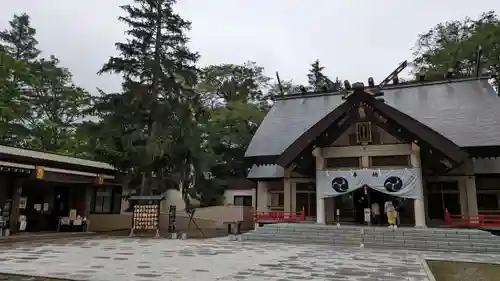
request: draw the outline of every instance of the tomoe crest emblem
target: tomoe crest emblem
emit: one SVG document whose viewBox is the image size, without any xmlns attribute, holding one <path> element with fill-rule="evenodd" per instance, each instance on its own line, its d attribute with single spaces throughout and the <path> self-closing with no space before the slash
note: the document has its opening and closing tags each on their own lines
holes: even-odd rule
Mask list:
<svg viewBox="0 0 500 281">
<path fill-rule="evenodd" d="M 384 185 L 385 189 L 389 192 L 397 192 L 401 190 L 403 186 L 403 182 L 402 182 L 401 178 L 400 178 L 396 176 L 393 176 L 389 177 L 385 180 Z"/>
<path fill-rule="evenodd" d="M 332 180 L 332 187 L 335 191 L 339 193 L 343 193 L 347 191 L 349 187 L 348 182 L 345 178 L 341 177 L 337 177 Z"/>
</svg>

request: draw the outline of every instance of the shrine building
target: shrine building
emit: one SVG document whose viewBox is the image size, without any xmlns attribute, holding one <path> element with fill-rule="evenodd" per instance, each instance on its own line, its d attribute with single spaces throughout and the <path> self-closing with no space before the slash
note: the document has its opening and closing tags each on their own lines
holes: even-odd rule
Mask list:
<svg viewBox="0 0 500 281">
<path fill-rule="evenodd" d="M 287 212 L 304 210 L 306 219 L 322 224 L 339 223 L 365 223 L 364 211 L 377 202 L 383 215 L 384 202 L 392 201 L 400 207 L 401 224 L 421 227 L 445 224 L 445 211 L 457 215 L 500 214 L 500 115 L 500 98 L 486 77 L 448 79 L 443 81 L 416 81 L 405 83 L 395 83 L 381 87 L 356 83 L 347 89 L 337 93 L 300 93 L 276 97 L 274 104 L 255 134 L 246 152 L 245 158 L 252 163 L 247 177 L 257 182 L 255 204 L 257 211 L 273 210 Z"/>
</svg>

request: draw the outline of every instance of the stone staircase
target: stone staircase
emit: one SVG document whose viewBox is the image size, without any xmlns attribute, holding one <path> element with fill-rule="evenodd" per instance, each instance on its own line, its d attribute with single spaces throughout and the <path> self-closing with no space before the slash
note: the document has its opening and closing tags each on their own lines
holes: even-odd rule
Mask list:
<svg viewBox="0 0 500 281">
<path fill-rule="evenodd" d="M 285 243 L 318 244 L 361 247 L 362 243 L 365 248 L 386 248 L 428 251 L 478 253 L 500 253 L 500 236 L 493 235 L 486 231 L 472 229 L 438 228 L 417 228 L 403 227 L 392 229 L 386 227 L 352 226 L 343 225 L 339 227 L 332 225 L 323 225 L 300 223 L 281 223 L 265 225 L 243 235 L 245 240 L 256 241 Z"/>
</svg>

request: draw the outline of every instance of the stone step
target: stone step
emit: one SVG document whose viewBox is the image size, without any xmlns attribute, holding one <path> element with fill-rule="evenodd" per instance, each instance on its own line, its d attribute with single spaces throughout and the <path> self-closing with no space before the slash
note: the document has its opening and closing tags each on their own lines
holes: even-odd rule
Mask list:
<svg viewBox="0 0 500 281">
<path fill-rule="evenodd" d="M 259 227 L 259 229 L 273 229 L 279 231 L 306 231 L 311 232 L 334 231 L 350 233 L 359 232 L 363 229 L 366 232 L 386 233 L 387 232 L 413 233 L 432 234 L 452 235 L 456 234 L 461 235 L 477 236 L 488 235 L 493 235 L 488 232 L 480 230 L 460 229 L 436 229 L 426 228 L 422 229 L 418 228 L 402 228 L 402 227 L 394 229 L 386 227 L 360 227 L 356 228 L 348 227 L 337 227 L 333 226 L 325 227 L 317 228 L 319 227 L 310 227 L 308 228 L 300 227 L 269 226 Z"/>
<path fill-rule="evenodd" d="M 376 241 L 363 241 L 360 239 L 355 239 L 348 241 L 344 240 L 326 239 L 304 239 L 303 237 L 285 236 L 274 237 L 265 235 L 257 235 L 246 238 L 251 241 L 275 242 L 299 244 L 321 244 L 341 246 L 355 246 L 359 247 L 363 243 L 365 247 L 372 248 L 383 248 L 387 249 L 390 248 L 410 250 L 430 251 L 453 252 L 487 253 L 500 253 L 500 248 L 496 247 L 490 247 L 493 245 L 463 243 L 453 244 L 455 245 L 443 244 L 421 243 L 413 243 L 406 241 L 382 241 L 384 242 Z"/>
<path fill-rule="evenodd" d="M 419 239 L 435 238 L 450 239 L 477 239 L 475 240 L 485 239 L 494 240 L 500 242 L 500 237 L 498 236 L 492 235 L 487 232 L 480 234 L 470 235 L 467 233 L 460 234 L 454 233 L 434 233 L 430 232 L 426 233 L 419 233 L 417 232 L 413 233 L 408 231 L 402 232 L 395 230 L 396 231 L 378 232 L 365 231 L 364 236 L 387 237 L 398 237 L 402 236 L 407 237 L 413 237 Z M 334 229 L 327 231 L 315 231 L 299 230 L 291 231 L 283 229 L 273 229 L 259 228 L 257 231 L 264 233 L 294 233 L 302 235 L 331 235 L 339 237 L 346 237 L 356 235 L 361 235 L 360 231 L 351 231 L 347 232 Z"/>
<path fill-rule="evenodd" d="M 432 233 L 453 235 L 454 234 L 474 236 L 491 235 L 490 233 L 485 231 L 474 229 L 465 229 L 443 228 L 419 228 L 401 227 L 396 229 L 392 229 L 387 227 L 355 226 L 342 226 L 338 227 L 331 225 L 319 225 L 311 224 L 306 226 L 305 224 L 274 224 L 261 227 L 264 229 L 273 229 L 289 231 L 309 231 L 313 232 L 322 231 L 331 231 L 333 230 L 341 232 L 359 232 L 362 228 L 366 232 L 378 232 L 376 233 L 395 232 L 393 231 L 404 233 Z"/>
<path fill-rule="evenodd" d="M 432 242 L 436 244 L 463 243 L 473 243 L 491 245 L 500 245 L 497 241 L 493 240 L 485 239 L 453 239 L 440 237 L 429 239 L 422 239 L 410 236 L 381 236 L 363 235 L 339 236 L 330 234 L 312 235 L 304 235 L 296 232 L 294 233 L 283 233 L 261 232 L 255 232 L 254 235 L 262 235 L 268 237 L 291 236 L 300 238 L 305 239 L 324 239 L 345 240 L 362 239 L 372 241 L 408 241 L 414 243 L 419 243 Z"/>
<path fill-rule="evenodd" d="M 491 242 L 495 242 L 500 243 L 500 238 L 495 236 L 444 236 L 422 235 L 402 235 L 396 232 L 392 233 L 386 233 L 382 234 L 376 233 L 366 233 L 362 235 L 358 233 L 318 232 L 319 233 L 303 232 L 288 232 L 280 231 L 278 232 L 270 230 L 258 230 L 258 233 L 261 233 L 275 235 L 288 234 L 305 237 L 334 237 L 340 239 L 355 237 L 364 237 L 367 239 L 392 240 L 394 239 L 407 240 L 423 241 L 427 240 L 431 240 L 439 242 L 454 241 L 462 241 L 481 242 L 487 240 Z"/>
<path fill-rule="evenodd" d="M 365 247 L 382 248 L 393 248 L 411 250 L 458 252 L 485 253 L 500 253 L 500 237 L 493 235 L 486 231 L 465 229 L 436 229 L 428 228 L 424 229 L 410 228 L 403 228 L 393 229 L 381 227 L 342 227 L 318 225 L 312 224 L 308 226 L 304 224 L 278 224 L 274 225 L 262 227 L 245 234 L 247 240 L 286 243 L 319 244 L 346 246 L 355 246 L 359 247 L 363 243 Z"/>
<path fill-rule="evenodd" d="M 300 239 L 308 241 L 324 240 L 333 241 L 363 241 L 373 243 L 380 243 L 378 244 L 389 243 L 414 244 L 417 245 L 422 243 L 436 248 L 439 247 L 445 247 L 448 245 L 473 245 L 473 244 L 484 247 L 496 248 L 500 248 L 500 244 L 496 243 L 482 241 L 460 240 L 449 240 L 445 241 L 427 240 L 388 238 L 382 239 L 375 237 L 355 237 L 343 238 L 328 236 L 319 236 L 311 237 L 305 236 L 287 235 L 259 234 L 265 238 L 272 240 L 277 238 L 275 237 L 292 237 L 295 239 Z"/>
</svg>

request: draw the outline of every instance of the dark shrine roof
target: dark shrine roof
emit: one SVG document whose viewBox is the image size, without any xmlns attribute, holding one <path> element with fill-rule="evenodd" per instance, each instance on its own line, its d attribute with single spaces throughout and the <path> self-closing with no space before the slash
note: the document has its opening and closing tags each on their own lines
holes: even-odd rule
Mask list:
<svg viewBox="0 0 500 281">
<path fill-rule="evenodd" d="M 383 90 L 385 103 L 410 116 L 439 133 L 461 147 L 500 146 L 500 98 L 489 83 L 487 78 L 465 78 L 452 80 L 386 86 Z M 249 157 L 280 155 L 298 138 L 306 131 L 333 110 L 344 102 L 342 95 L 329 93 L 323 94 L 313 94 L 293 95 L 277 100 L 272 108 L 263 121 L 253 138 L 244 156 Z"/>
</svg>

